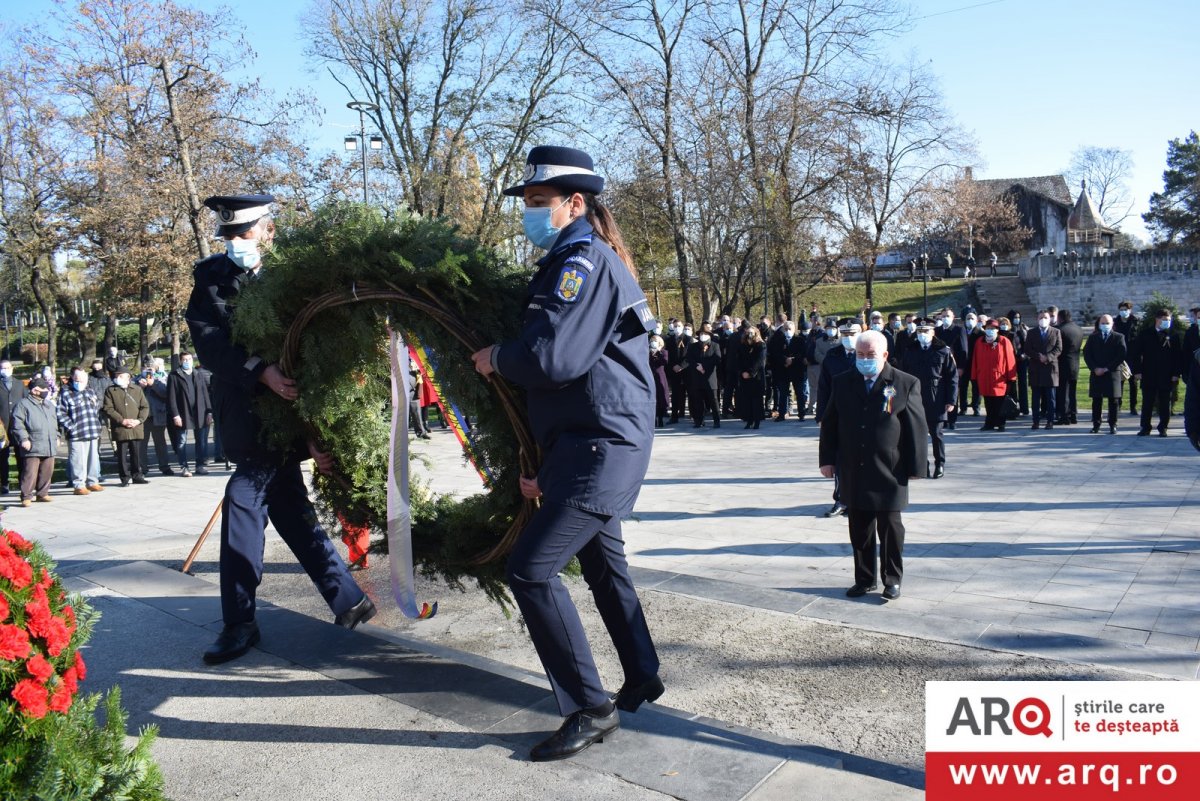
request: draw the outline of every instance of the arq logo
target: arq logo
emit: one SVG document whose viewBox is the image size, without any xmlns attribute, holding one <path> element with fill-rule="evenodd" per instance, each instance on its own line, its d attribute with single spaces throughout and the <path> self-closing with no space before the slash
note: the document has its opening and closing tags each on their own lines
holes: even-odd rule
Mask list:
<svg viewBox="0 0 1200 801">
<path fill-rule="evenodd" d="M 948 737 L 954 735 L 960 727 L 966 727 L 975 735 L 991 736 L 995 728 L 1005 735 L 1013 735 L 1013 727 L 1022 734 L 1031 736 L 1039 734 L 1049 738 L 1053 733 L 1049 726 L 1051 711 L 1045 702 L 1035 697 L 1024 698 L 1011 707 L 1007 699 L 1000 697 L 982 697 L 978 699 L 982 714 L 982 727 L 974 705 L 969 697 L 960 697 L 946 733 Z M 1011 713 L 1011 727 L 1009 722 Z"/>
</svg>

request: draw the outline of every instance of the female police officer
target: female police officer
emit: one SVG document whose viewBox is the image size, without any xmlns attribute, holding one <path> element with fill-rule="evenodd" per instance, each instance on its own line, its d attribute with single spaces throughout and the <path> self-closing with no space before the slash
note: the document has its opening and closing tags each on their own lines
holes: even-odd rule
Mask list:
<svg viewBox="0 0 1200 801">
<path fill-rule="evenodd" d="M 619 727 L 617 708 L 631 712 L 662 695 L 658 658 L 628 571 L 619 521 L 632 510 L 650 459 L 655 399 L 645 340 L 655 323 L 618 230 L 608 210 L 596 198 L 604 183 L 586 152 L 564 147 L 535 147 L 529 154 L 523 182 L 504 192 L 525 197 L 525 233 L 536 246 L 547 250 L 532 280 L 520 338 L 474 353 L 475 368 L 486 377 L 494 372 L 526 389 L 530 422 L 545 458 L 537 478 L 521 478 L 522 494 L 544 502 L 518 540 L 508 562 L 508 580 L 566 721 L 555 734 L 532 749 L 531 759 L 539 761 L 569 758 Z M 613 698 L 603 690 L 578 614 L 558 574 L 576 554 L 623 667 L 625 683 Z"/>
</svg>

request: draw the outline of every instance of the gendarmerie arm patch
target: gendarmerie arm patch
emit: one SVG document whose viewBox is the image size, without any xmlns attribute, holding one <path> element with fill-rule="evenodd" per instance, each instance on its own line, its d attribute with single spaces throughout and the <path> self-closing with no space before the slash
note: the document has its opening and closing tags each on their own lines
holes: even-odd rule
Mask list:
<svg viewBox="0 0 1200 801">
<path fill-rule="evenodd" d="M 595 266 L 590 260 L 583 256 L 577 254 L 569 257 L 565 260 L 564 264 L 575 264 L 588 273 L 590 273 L 595 270 Z"/>
<path fill-rule="evenodd" d="M 565 302 L 570 303 L 577 301 L 587 277 L 587 273 L 569 266 L 565 266 L 560 275 L 555 291 L 556 296 Z"/>
</svg>

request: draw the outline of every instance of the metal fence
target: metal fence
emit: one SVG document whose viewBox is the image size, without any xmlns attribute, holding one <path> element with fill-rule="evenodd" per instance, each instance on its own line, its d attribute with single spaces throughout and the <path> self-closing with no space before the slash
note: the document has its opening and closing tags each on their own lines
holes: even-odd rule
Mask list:
<svg viewBox="0 0 1200 801">
<path fill-rule="evenodd" d="M 1200 274 L 1200 251 L 1188 250 L 1112 251 L 1102 255 L 1082 255 L 1069 252 L 1063 255 L 1033 255 L 1023 277 L 1030 281 L 1087 278 L 1110 276 L 1160 275 L 1165 274 L 1193 275 Z"/>
</svg>

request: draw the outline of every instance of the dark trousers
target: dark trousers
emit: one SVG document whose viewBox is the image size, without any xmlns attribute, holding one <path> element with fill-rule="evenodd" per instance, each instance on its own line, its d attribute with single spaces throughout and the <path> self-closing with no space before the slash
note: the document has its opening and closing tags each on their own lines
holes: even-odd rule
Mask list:
<svg viewBox="0 0 1200 801">
<path fill-rule="evenodd" d="M 734 412 L 735 399 L 738 382 L 738 378 L 736 375 L 731 378 L 727 378 L 722 388 L 722 412 L 723 416 L 728 417 L 733 416 Z"/>
<path fill-rule="evenodd" d="M 1132 376 L 1126 383 L 1128 388 L 1130 403 L 1129 407 L 1131 413 L 1136 413 L 1138 402 L 1138 389 L 1140 381 Z"/>
<path fill-rule="evenodd" d="M 145 439 L 140 440 L 114 441 L 119 477 L 123 483 L 128 481 L 132 478 L 141 478 L 143 474 L 143 465 L 140 454 Z"/>
<path fill-rule="evenodd" d="M 1155 411 L 1157 411 L 1159 421 L 1158 426 L 1158 431 L 1165 431 L 1169 424 L 1172 411 L 1172 387 L 1171 383 L 1149 385 L 1145 384 L 1143 379 L 1143 391 L 1141 415 L 1141 430 L 1147 431 L 1151 429 Z"/>
<path fill-rule="evenodd" d="M 627 684 L 640 684 L 658 674 L 659 662 L 638 597 L 627 569 L 619 517 L 586 512 L 560 503 L 547 503 L 540 508 L 519 537 L 507 563 L 507 579 L 552 687 L 562 716 L 567 716 L 580 709 L 604 704 L 610 699 L 601 682 L 580 618 L 560 575 L 573 556 L 578 556 L 583 574 L 619 658 Z"/>
<path fill-rule="evenodd" d="M 711 412 L 714 426 L 720 426 L 720 418 L 714 391 L 706 382 L 701 385 L 694 385 L 689 388 L 689 409 L 694 423 L 700 424 L 704 422 L 706 414 Z"/>
<path fill-rule="evenodd" d="M 208 460 L 207 455 L 209 426 L 203 425 L 192 430 L 193 437 L 194 459 L 195 466 L 199 467 L 207 465 Z M 185 471 L 189 471 L 189 461 L 187 457 L 187 438 L 188 430 L 171 425 L 171 433 L 173 446 L 178 457 L 180 468 Z"/>
<path fill-rule="evenodd" d="M 335 615 L 340 615 L 362 600 L 364 595 L 349 572 L 345 563 L 318 522 L 301 474 L 300 463 L 292 461 L 280 466 L 272 464 L 239 463 L 226 486 L 221 523 L 220 582 L 223 619 L 227 626 L 254 620 L 256 591 L 262 576 L 266 523 L 270 521 L 293 553 Z"/>
<path fill-rule="evenodd" d="M 668 381 L 671 392 L 671 420 L 676 423 L 679 417 L 685 413 L 686 393 L 683 380 L 681 375 L 672 372 L 668 377 Z"/>
<path fill-rule="evenodd" d="M 1004 430 L 1006 423 L 1006 419 L 1003 412 L 1005 396 L 984 396 L 983 401 L 985 409 L 985 427 L 1001 430 Z"/>
<path fill-rule="evenodd" d="M 773 379 L 773 408 L 780 414 L 786 414 L 790 404 L 791 398 L 791 386 L 789 381 L 786 376 L 775 376 Z"/>
<path fill-rule="evenodd" d="M 0 486 L 7 490 L 10 485 L 10 452 L 13 450 L 11 445 L 6 445 L 0 449 Z M 17 456 L 14 452 L 13 456 Z"/>
<path fill-rule="evenodd" d="M 1116 428 L 1119 408 L 1121 399 L 1118 397 L 1107 398 L 1108 406 L 1108 425 L 1112 428 Z M 1106 398 L 1092 398 L 1092 424 L 1093 428 L 1098 428 L 1101 424 L 1101 415 Z"/>
<path fill-rule="evenodd" d="M 147 435 L 138 441 L 138 454 L 141 467 L 144 472 L 150 465 L 148 449 L 149 442 L 153 437 L 156 457 L 160 471 L 164 473 L 170 468 L 166 439 L 166 425 L 156 425 L 148 421 L 146 425 Z"/>
<path fill-rule="evenodd" d="M 940 419 L 941 415 L 929 415 L 927 412 L 926 416 L 927 426 L 931 439 L 932 453 L 935 465 L 940 464 L 944 465 L 946 460 L 944 434 L 943 430 L 944 426 L 944 422 Z"/>
<path fill-rule="evenodd" d="M 1018 364 L 1017 396 L 1020 414 L 1025 415 L 1029 414 L 1029 395 L 1028 372 L 1028 361 L 1020 361 Z"/>
<path fill-rule="evenodd" d="M 1043 417 L 1049 424 L 1054 421 L 1056 412 L 1055 403 L 1056 388 L 1051 386 L 1033 386 L 1032 391 L 1032 413 L 1033 423 L 1037 424 Z"/>
<path fill-rule="evenodd" d="M 1060 383 L 1056 397 L 1056 412 L 1058 420 L 1065 422 L 1074 422 L 1078 417 L 1077 392 L 1078 368 L 1072 371 L 1060 365 Z"/>
<path fill-rule="evenodd" d="M 979 395 L 977 382 L 973 380 L 969 380 L 966 373 L 959 378 L 958 393 L 959 391 L 958 407 L 959 413 L 964 413 L 969 406 L 977 411 L 979 407 Z M 968 391 L 972 397 L 968 405 Z"/>
<path fill-rule="evenodd" d="M 878 541 L 878 560 L 882 560 L 883 584 L 888 585 L 901 583 L 903 571 L 902 553 L 905 531 L 900 511 L 881 511 L 859 510 L 851 508 L 848 512 L 849 533 L 854 557 L 855 583 L 862 586 L 869 586 L 877 583 L 879 571 L 875 545 Z"/>
<path fill-rule="evenodd" d="M 44 497 L 48 495 L 54 468 L 55 457 L 39 457 L 26 455 L 19 460 L 19 476 L 21 496 L 22 500 Z"/>
</svg>

